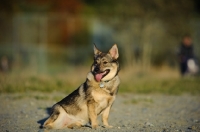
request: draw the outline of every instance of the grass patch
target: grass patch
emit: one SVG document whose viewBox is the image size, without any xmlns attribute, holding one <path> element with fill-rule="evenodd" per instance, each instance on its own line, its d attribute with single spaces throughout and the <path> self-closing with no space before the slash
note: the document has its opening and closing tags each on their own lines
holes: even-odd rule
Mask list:
<svg viewBox="0 0 200 132">
<path fill-rule="evenodd" d="M 13 100 L 17 100 L 22 99 L 26 96 L 23 95 L 19 95 L 12 97 Z"/>
<path fill-rule="evenodd" d="M 45 92 L 55 92 L 59 91 L 63 92 L 68 93 L 72 91 L 78 87 L 79 85 L 74 86 L 76 82 L 70 82 L 70 78 L 68 81 L 62 79 L 58 79 L 54 76 L 23 76 L 9 75 L 3 76 L 5 77 L 0 76 L 0 93 L 25 93 L 34 91 Z M 39 96 L 35 98 L 37 99 L 41 98 Z"/>
<path fill-rule="evenodd" d="M 54 95 L 53 100 L 57 102 L 63 99 L 63 97 L 59 96 L 55 96 Z"/>
<path fill-rule="evenodd" d="M 157 79 L 153 78 L 155 79 L 143 79 L 136 81 L 122 82 L 120 86 L 119 92 L 122 93 L 132 92 L 133 93 L 147 94 L 156 93 L 179 95 L 185 93 L 194 94 L 192 95 L 199 94 L 200 94 L 200 78 L 186 78 L 168 79 Z"/>
<path fill-rule="evenodd" d="M 78 72 L 76 71 L 70 71 L 66 73 L 51 75 L 47 74 L 43 75 L 30 75 L 26 73 L 27 74 L 8 74 L 0 76 L 0 93 L 25 93 L 34 91 L 39 92 L 60 92 L 69 93 L 76 89 L 77 88 L 85 81 L 86 71 L 85 69 L 81 70 L 80 70 L 79 74 L 74 74 Z M 171 77 L 160 78 L 159 76 L 155 76 L 151 77 L 151 74 L 144 75 L 138 77 L 137 74 L 132 74 L 128 75 L 122 74 L 121 76 L 120 74 L 121 82 L 119 90 L 119 93 L 127 93 L 148 94 L 157 93 L 177 95 L 185 93 L 196 95 L 200 95 L 200 77 L 185 78 Z M 43 97 L 34 97 L 37 99 L 43 99 Z M 56 98 L 55 101 L 60 100 L 60 98 Z M 133 102 L 134 104 L 134 99 Z"/>
<path fill-rule="evenodd" d="M 34 98 L 38 100 L 48 100 L 50 98 L 47 96 L 41 96 L 35 95 Z"/>
<path fill-rule="evenodd" d="M 136 98 L 138 99 L 135 98 L 124 102 L 126 104 L 132 104 L 145 103 L 153 103 L 153 100 L 149 98 Z"/>
</svg>

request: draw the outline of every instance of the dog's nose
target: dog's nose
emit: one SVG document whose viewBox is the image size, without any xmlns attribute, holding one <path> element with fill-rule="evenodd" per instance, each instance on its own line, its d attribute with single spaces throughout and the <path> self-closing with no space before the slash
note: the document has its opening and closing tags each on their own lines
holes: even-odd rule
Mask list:
<svg viewBox="0 0 200 132">
<path fill-rule="evenodd" d="M 95 67 L 94 71 L 97 72 L 99 71 L 99 67 Z"/>
</svg>

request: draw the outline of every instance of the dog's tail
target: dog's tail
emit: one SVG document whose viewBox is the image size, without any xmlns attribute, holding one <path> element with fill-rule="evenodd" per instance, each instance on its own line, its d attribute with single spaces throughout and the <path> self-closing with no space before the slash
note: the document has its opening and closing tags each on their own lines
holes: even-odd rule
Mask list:
<svg viewBox="0 0 200 132">
<path fill-rule="evenodd" d="M 60 109 L 61 106 L 57 104 L 55 104 L 52 109 L 52 111 L 50 117 L 44 122 L 43 127 L 44 128 L 50 129 L 54 127 L 53 124 L 53 123 L 58 117 L 60 113 L 59 109 Z"/>
</svg>

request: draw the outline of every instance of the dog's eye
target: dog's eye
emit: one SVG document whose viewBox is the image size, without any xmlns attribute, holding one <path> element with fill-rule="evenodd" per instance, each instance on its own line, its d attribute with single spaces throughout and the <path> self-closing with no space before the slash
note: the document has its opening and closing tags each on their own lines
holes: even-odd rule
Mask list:
<svg viewBox="0 0 200 132">
<path fill-rule="evenodd" d="M 96 61 L 94 61 L 94 65 L 97 65 L 99 63 Z"/>
<path fill-rule="evenodd" d="M 107 64 L 109 62 L 104 61 L 106 62 L 103 62 L 103 64 Z"/>
</svg>

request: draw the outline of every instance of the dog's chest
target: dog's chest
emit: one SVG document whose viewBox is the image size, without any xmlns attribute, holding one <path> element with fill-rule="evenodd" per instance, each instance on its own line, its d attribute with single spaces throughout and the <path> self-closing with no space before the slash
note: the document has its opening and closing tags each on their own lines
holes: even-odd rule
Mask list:
<svg viewBox="0 0 200 132">
<path fill-rule="evenodd" d="M 101 88 L 101 89 L 93 91 L 92 94 L 93 98 L 96 103 L 96 110 L 98 113 L 113 103 L 114 99 L 114 96 L 112 96 Z"/>
</svg>

